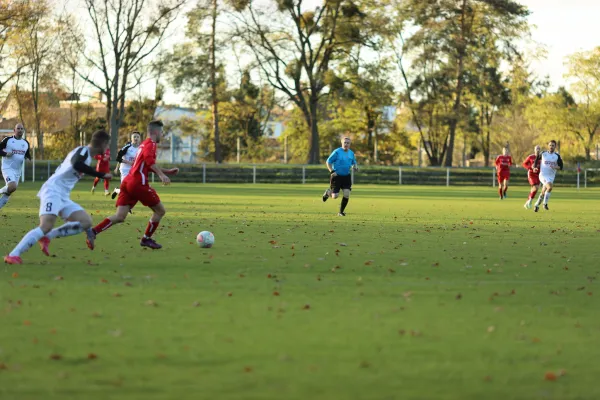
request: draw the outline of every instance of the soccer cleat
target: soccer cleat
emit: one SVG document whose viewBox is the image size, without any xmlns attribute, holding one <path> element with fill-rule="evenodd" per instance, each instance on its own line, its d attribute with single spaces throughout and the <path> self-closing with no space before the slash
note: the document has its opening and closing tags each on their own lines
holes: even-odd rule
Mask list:
<svg viewBox="0 0 600 400">
<path fill-rule="evenodd" d="M 50 256 L 49 252 L 49 248 L 50 240 L 48 237 L 44 236 L 38 242 L 40 246 L 41 250 L 46 256 Z"/>
<path fill-rule="evenodd" d="M 534 207 L 534 212 L 538 212 L 539 210 L 539 205 L 536 204 Z"/>
<path fill-rule="evenodd" d="M 340 212 L 339 211 L 338 216 L 346 216 L 346 213 L 344 212 Z"/>
<path fill-rule="evenodd" d="M 90 250 L 94 250 L 95 246 L 96 233 L 91 228 L 87 230 L 86 231 L 86 242 L 87 246 Z"/>
<path fill-rule="evenodd" d="M 8 255 L 4 257 L 4 262 L 8 264 L 22 264 L 22 260 L 21 257 L 17 256 L 12 256 Z"/>
<path fill-rule="evenodd" d="M 110 194 L 111 193 L 107 190 L 105 190 L 104 194 L 105 196 L 109 196 Z"/>
<path fill-rule="evenodd" d="M 143 247 L 148 247 L 152 249 L 161 249 L 162 247 L 162 245 L 161 245 L 156 242 L 151 238 L 142 238 L 140 242 L 140 245 Z"/>
<path fill-rule="evenodd" d="M 114 190 L 111 195 L 111 198 L 114 200 L 117 196 L 118 194 L 116 190 Z"/>
<path fill-rule="evenodd" d="M 529 209 L 531 208 L 531 201 L 527 201 L 524 205 L 524 208 Z"/>
<path fill-rule="evenodd" d="M 548 211 L 549 209 L 548 204 L 545 204 L 543 205 L 544 209 Z"/>
<path fill-rule="evenodd" d="M 330 189 L 327 189 L 324 193 L 322 197 L 324 203 L 325 202 L 328 200 L 329 196 Z"/>
</svg>

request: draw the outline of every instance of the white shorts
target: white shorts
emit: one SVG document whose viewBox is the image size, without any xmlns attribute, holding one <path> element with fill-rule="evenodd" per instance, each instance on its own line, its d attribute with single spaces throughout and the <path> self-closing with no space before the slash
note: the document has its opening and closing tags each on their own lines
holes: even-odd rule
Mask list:
<svg viewBox="0 0 600 400">
<path fill-rule="evenodd" d="M 555 177 L 555 176 L 550 177 L 540 174 L 539 177 L 540 181 L 543 185 L 547 185 L 545 184 L 549 183 L 553 184 Z"/>
<path fill-rule="evenodd" d="M 40 199 L 40 208 L 39 215 L 54 215 L 59 216 L 64 219 L 66 219 L 75 212 L 84 210 L 80 205 L 74 202 L 66 195 L 53 192 L 41 192 L 37 194 Z"/>
<path fill-rule="evenodd" d="M 125 178 L 129 173 L 130 171 L 128 170 L 126 171 L 120 171 L 120 178 L 121 184 Z"/>
<path fill-rule="evenodd" d="M 7 169 L 2 169 L 2 174 L 6 183 L 13 182 L 18 185 L 21 175 L 21 170 Z"/>
</svg>

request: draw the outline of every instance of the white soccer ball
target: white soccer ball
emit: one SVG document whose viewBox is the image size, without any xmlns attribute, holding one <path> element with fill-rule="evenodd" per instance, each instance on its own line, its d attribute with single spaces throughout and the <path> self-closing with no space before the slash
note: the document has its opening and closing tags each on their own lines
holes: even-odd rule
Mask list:
<svg viewBox="0 0 600 400">
<path fill-rule="evenodd" d="M 214 234 L 208 231 L 202 231 L 197 235 L 197 239 L 196 240 L 198 245 L 203 248 L 208 248 L 212 247 L 215 241 Z"/>
</svg>

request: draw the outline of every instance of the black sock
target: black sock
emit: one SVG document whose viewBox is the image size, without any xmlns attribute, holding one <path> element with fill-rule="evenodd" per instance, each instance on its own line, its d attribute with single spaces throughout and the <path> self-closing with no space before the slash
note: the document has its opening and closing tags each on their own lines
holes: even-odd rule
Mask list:
<svg viewBox="0 0 600 400">
<path fill-rule="evenodd" d="M 341 201 L 340 209 L 340 213 L 343 213 L 349 201 L 349 198 L 343 197 Z"/>
</svg>

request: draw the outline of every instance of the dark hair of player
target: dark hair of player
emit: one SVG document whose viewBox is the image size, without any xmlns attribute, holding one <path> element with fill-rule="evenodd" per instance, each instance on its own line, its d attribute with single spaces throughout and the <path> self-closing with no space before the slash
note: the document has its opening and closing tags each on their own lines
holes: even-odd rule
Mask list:
<svg viewBox="0 0 600 400">
<path fill-rule="evenodd" d="M 104 130 L 99 130 L 95 132 L 94 132 L 92 136 L 91 143 L 92 147 L 98 148 L 110 141 L 110 135 Z"/>
<path fill-rule="evenodd" d="M 558 145 L 557 144 L 556 140 L 550 140 L 549 143 L 553 143 L 554 145 Z"/>
<path fill-rule="evenodd" d="M 162 121 L 160 120 L 153 120 L 148 123 L 148 130 L 152 130 L 158 128 L 162 128 L 164 125 Z"/>
</svg>

